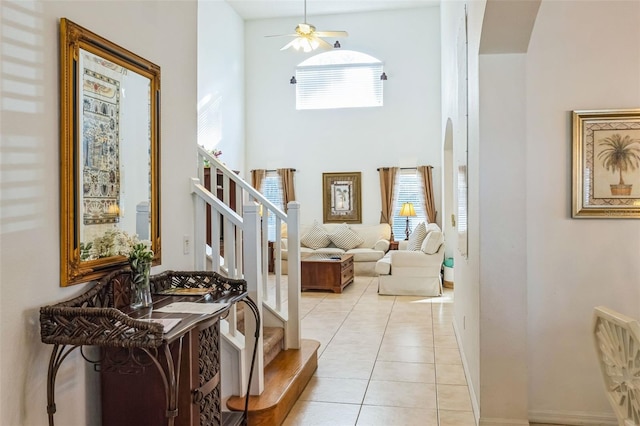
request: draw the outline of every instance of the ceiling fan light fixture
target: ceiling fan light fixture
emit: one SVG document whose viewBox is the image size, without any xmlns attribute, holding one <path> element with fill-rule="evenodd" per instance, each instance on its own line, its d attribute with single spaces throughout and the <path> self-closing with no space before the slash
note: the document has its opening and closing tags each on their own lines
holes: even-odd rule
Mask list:
<svg viewBox="0 0 640 426">
<path fill-rule="evenodd" d="M 307 53 L 317 49 L 320 47 L 329 50 L 333 47 L 339 48 L 341 44 L 337 41 L 333 46 L 321 37 L 347 37 L 348 33 L 345 31 L 316 31 L 316 27 L 314 25 L 307 23 L 306 0 L 304 0 L 304 21 L 296 26 L 294 34 L 285 34 L 266 36 L 267 37 L 296 37 L 280 49 L 281 51 L 293 48 L 298 51 L 301 50 Z"/>
</svg>

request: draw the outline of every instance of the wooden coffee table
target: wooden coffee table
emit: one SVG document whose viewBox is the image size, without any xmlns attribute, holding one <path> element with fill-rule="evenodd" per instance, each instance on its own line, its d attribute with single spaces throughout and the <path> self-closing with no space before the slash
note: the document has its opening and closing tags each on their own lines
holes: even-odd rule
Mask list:
<svg viewBox="0 0 640 426">
<path fill-rule="evenodd" d="M 330 290 L 336 293 L 341 293 L 346 286 L 353 282 L 354 278 L 354 274 L 353 255 L 349 254 L 342 255 L 337 260 L 330 257 L 336 255 L 320 254 L 313 254 L 308 257 L 301 259 L 301 290 Z"/>
</svg>

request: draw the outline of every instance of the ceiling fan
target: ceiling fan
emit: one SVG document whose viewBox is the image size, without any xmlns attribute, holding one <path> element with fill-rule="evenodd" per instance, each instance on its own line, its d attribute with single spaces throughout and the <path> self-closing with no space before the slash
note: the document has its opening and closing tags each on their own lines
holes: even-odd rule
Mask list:
<svg viewBox="0 0 640 426">
<path fill-rule="evenodd" d="M 348 33 L 345 31 L 316 31 L 316 26 L 307 23 L 307 11 L 306 0 L 304 0 L 304 21 L 296 26 L 295 30 L 295 34 L 270 35 L 265 37 L 296 37 L 279 50 L 285 50 L 291 48 L 298 50 L 302 50 L 305 52 L 309 52 L 320 47 L 327 49 L 331 49 L 333 46 L 320 37 L 347 37 Z"/>
</svg>

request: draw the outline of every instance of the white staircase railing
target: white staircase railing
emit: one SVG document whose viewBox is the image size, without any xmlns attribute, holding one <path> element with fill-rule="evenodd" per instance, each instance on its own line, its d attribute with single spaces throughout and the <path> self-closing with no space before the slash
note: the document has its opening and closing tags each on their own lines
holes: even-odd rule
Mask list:
<svg viewBox="0 0 640 426">
<path fill-rule="evenodd" d="M 300 348 L 300 323 L 299 314 L 300 296 L 299 203 L 290 202 L 286 214 L 268 200 L 258 191 L 234 172 L 203 149 L 198 148 L 199 178 L 191 178 L 191 191 L 194 197 L 195 223 L 194 246 L 195 266 L 196 270 L 212 270 L 233 278 L 241 278 L 247 281 L 249 296 L 258 304 L 263 325 L 283 327 L 285 336 L 285 349 Z M 239 359 L 232 362 L 239 370 L 224 373 L 233 375 L 233 394 L 243 395 L 251 363 L 255 324 L 252 315 L 245 315 L 245 335 L 237 331 L 236 310 L 232 309 L 221 329 L 226 341 L 237 348 Z M 262 333 L 260 333 L 251 394 L 260 394 L 264 387 L 262 343 Z M 267 225 L 269 216 L 275 216 L 276 230 L 275 241 L 271 242 L 273 253 L 273 273 L 269 273 L 269 263 L 270 251 Z M 282 275 L 282 224 L 286 224 L 288 247 L 294 250 L 288 249 L 288 275 Z M 210 191 L 205 185 L 205 159 L 209 163 Z M 210 226 L 207 236 L 208 211 Z"/>
</svg>

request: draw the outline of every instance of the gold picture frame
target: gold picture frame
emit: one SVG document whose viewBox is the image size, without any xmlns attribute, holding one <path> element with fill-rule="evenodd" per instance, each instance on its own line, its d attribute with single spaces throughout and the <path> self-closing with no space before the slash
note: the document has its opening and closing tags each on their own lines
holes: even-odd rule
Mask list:
<svg viewBox="0 0 640 426">
<path fill-rule="evenodd" d="M 323 223 L 362 223 L 361 204 L 361 172 L 347 172 L 345 173 L 323 173 Z"/>
<path fill-rule="evenodd" d="M 572 112 L 573 132 L 573 193 L 572 218 L 640 218 L 640 109 L 626 109 L 624 110 L 577 110 Z"/>
</svg>

